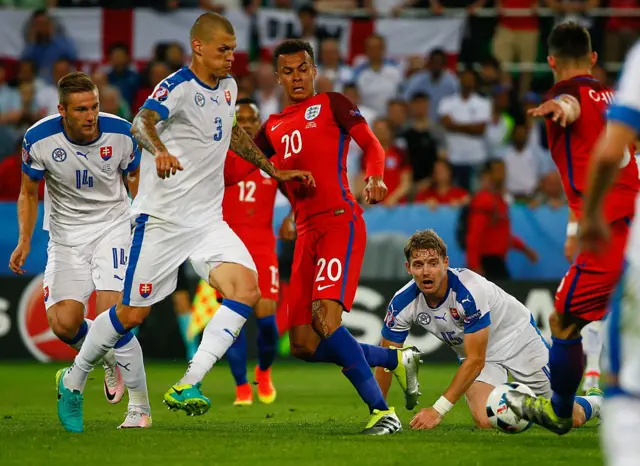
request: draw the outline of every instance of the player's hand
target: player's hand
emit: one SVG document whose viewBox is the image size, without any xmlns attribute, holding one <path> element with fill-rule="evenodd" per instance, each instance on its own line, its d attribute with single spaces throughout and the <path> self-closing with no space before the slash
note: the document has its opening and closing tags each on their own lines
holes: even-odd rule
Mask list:
<svg viewBox="0 0 640 466">
<path fill-rule="evenodd" d="M 297 235 L 295 223 L 293 218 L 289 215 L 284 218 L 284 219 L 280 227 L 279 232 L 279 238 L 287 241 L 291 241 L 295 240 Z"/>
<path fill-rule="evenodd" d="M 15 274 L 21 275 L 25 272 L 22 268 L 30 251 L 30 243 L 23 241 L 21 241 L 13 252 L 10 258 L 9 267 Z"/>
<path fill-rule="evenodd" d="M 414 416 L 410 423 L 411 428 L 419 430 L 428 429 L 432 429 L 436 427 L 441 421 L 443 417 L 432 407 L 421 409 L 415 416 Z"/>
<path fill-rule="evenodd" d="M 386 197 L 388 190 L 381 176 L 370 176 L 363 192 L 364 198 L 365 203 L 370 204 L 376 204 L 382 201 Z"/>
<path fill-rule="evenodd" d="M 154 158 L 155 158 L 156 167 L 158 176 L 162 179 L 168 178 L 172 175 L 176 174 L 178 170 L 182 171 L 183 168 L 179 161 L 176 157 L 165 151 L 166 152 L 157 152 Z"/>
<path fill-rule="evenodd" d="M 608 225 L 604 218 L 600 215 L 594 218 L 589 218 L 588 216 L 584 216 L 580 224 L 578 234 L 579 246 L 581 250 L 595 252 L 602 249 L 610 235 L 610 230 Z"/>
<path fill-rule="evenodd" d="M 530 109 L 527 113 L 532 116 L 537 117 L 548 117 L 554 122 L 558 123 L 564 128 L 567 124 L 567 120 L 568 116 L 558 101 L 554 99 L 546 101 L 537 107 Z"/>
<path fill-rule="evenodd" d="M 296 181 L 300 181 L 304 183 L 308 186 L 314 187 L 316 186 L 314 178 L 310 171 L 302 170 L 276 170 L 273 176 L 274 179 L 279 182 Z"/>
<path fill-rule="evenodd" d="M 571 263 L 575 260 L 577 254 L 578 248 L 578 235 L 571 235 L 566 237 L 564 248 L 564 254 L 566 259 Z"/>
</svg>

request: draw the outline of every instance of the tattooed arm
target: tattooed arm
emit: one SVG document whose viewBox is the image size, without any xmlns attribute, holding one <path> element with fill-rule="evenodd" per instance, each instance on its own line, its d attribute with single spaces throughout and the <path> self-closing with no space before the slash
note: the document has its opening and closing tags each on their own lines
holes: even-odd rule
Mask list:
<svg viewBox="0 0 640 466">
<path fill-rule="evenodd" d="M 277 171 L 273 165 L 258 147 L 251 138 L 237 123 L 233 128 L 231 138 L 230 149 L 239 156 L 251 163 L 271 176 L 276 179 Z"/>
<path fill-rule="evenodd" d="M 146 108 L 143 108 L 134 119 L 131 130 L 138 144 L 154 156 L 158 176 L 162 179 L 169 178 L 172 174 L 175 175 L 178 170 L 184 170 L 177 158 L 168 152 L 165 146 L 160 139 L 155 125 L 160 121 L 161 117 L 157 112 Z"/>
<path fill-rule="evenodd" d="M 132 124 L 131 131 L 139 145 L 152 154 L 157 156 L 157 153 L 166 153 L 167 149 L 161 141 L 157 132 L 156 125 L 161 119 L 160 115 L 156 112 L 147 108 L 143 108 L 135 117 Z"/>
</svg>

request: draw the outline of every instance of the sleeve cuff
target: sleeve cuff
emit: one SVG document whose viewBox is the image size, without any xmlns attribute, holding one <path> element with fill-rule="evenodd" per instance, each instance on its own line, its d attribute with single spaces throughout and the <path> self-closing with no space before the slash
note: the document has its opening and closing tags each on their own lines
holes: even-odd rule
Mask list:
<svg viewBox="0 0 640 466">
<path fill-rule="evenodd" d="M 610 121 L 614 121 L 622 123 L 632 128 L 637 131 L 640 130 L 640 110 L 631 107 L 618 105 L 613 104 L 609 109 L 607 113 L 607 119 Z"/>
<path fill-rule="evenodd" d="M 29 176 L 29 178 L 35 181 L 41 181 L 44 176 L 45 172 L 45 170 L 41 170 L 33 168 L 23 162 L 22 165 L 22 171 Z"/>
<path fill-rule="evenodd" d="M 157 112 L 160 116 L 162 120 L 166 120 L 169 116 L 169 110 L 163 105 L 157 101 L 153 99 L 147 99 L 141 108 L 145 108 Z"/>
<path fill-rule="evenodd" d="M 385 325 L 382 329 L 381 333 L 383 338 L 389 341 L 396 343 L 403 343 L 408 336 L 409 332 L 407 331 L 393 331 Z"/>
<path fill-rule="evenodd" d="M 133 159 L 122 173 L 127 174 L 139 168 L 141 159 L 141 151 L 140 149 L 134 141 L 134 154 L 135 154 Z"/>
<path fill-rule="evenodd" d="M 488 311 L 486 314 L 477 320 L 472 323 L 468 325 L 465 324 L 464 329 L 465 334 L 475 333 L 481 330 L 490 326 L 491 322 L 490 318 L 490 314 Z"/>
</svg>

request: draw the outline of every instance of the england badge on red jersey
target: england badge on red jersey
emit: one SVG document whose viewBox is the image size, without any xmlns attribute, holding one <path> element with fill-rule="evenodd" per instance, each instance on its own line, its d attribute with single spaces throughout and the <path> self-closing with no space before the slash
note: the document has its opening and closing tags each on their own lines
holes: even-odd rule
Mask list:
<svg viewBox="0 0 640 466">
<path fill-rule="evenodd" d="M 149 297 L 152 291 L 152 284 L 150 283 L 141 283 L 139 286 L 139 292 L 141 296 L 145 299 Z"/>
<path fill-rule="evenodd" d="M 99 153 L 100 153 L 101 158 L 105 161 L 109 160 L 112 156 L 112 146 L 102 146 L 104 147 L 100 147 Z"/>
<path fill-rule="evenodd" d="M 224 93 L 225 99 L 228 105 L 231 105 L 231 94 L 229 90 L 225 90 Z"/>
<path fill-rule="evenodd" d="M 47 286 L 45 286 L 43 290 L 44 300 L 46 302 L 47 302 L 50 294 L 49 291 L 49 287 Z"/>
<path fill-rule="evenodd" d="M 307 108 L 305 112 L 305 119 L 308 121 L 314 120 L 319 114 L 321 110 L 321 104 L 316 104 L 318 105 L 313 105 Z"/>
<path fill-rule="evenodd" d="M 450 313 L 454 320 L 459 320 L 460 318 L 460 316 L 456 308 L 454 307 L 449 309 L 450 311 Z"/>
</svg>

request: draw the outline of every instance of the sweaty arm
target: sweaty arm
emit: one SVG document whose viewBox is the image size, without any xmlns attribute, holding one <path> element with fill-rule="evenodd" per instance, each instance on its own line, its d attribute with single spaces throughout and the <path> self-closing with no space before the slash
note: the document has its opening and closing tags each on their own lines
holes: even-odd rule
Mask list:
<svg viewBox="0 0 640 466">
<path fill-rule="evenodd" d="M 30 178 L 28 174 L 22 173 L 20 193 L 18 199 L 19 243 L 30 244 L 37 219 L 38 213 L 38 189 L 40 181 Z"/>
</svg>

